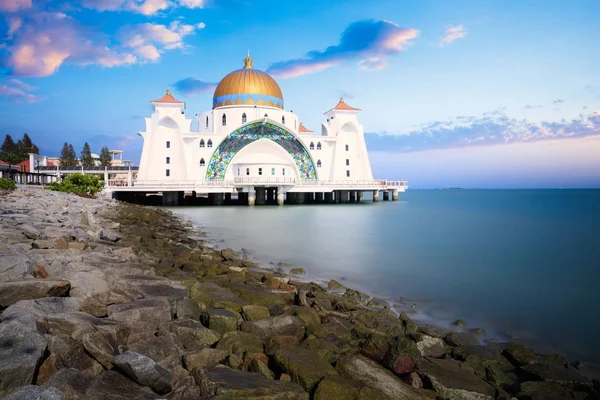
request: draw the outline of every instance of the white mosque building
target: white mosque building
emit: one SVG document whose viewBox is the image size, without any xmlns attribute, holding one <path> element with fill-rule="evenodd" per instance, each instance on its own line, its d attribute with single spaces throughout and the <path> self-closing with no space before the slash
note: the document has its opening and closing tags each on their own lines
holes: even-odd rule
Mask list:
<svg viewBox="0 0 600 400">
<path fill-rule="evenodd" d="M 402 192 L 408 187 L 405 181 L 374 180 L 364 137 L 363 128 L 358 119 L 359 109 L 350 106 L 341 98 L 337 105 L 325 113 L 326 120 L 317 134 L 303 125 L 298 115 L 285 110 L 282 92 L 276 81 L 268 74 L 252 67 L 252 59 L 248 55 L 243 67 L 228 74 L 219 82 L 214 93 L 212 109 L 196 115 L 196 129 L 192 131 L 193 120 L 185 116 L 185 103 L 174 98 L 169 91 L 161 98 L 151 102 L 155 112 L 146 120 L 146 130 L 138 133 L 144 140 L 137 179 L 128 187 L 111 188 L 118 191 L 162 192 L 164 203 L 175 204 L 182 200 L 184 193 L 207 194 L 216 205 L 231 200 L 231 194 L 249 205 L 271 203 L 340 202 L 362 201 L 364 191 L 372 191 L 374 201 L 379 201 L 379 191 L 383 192 L 384 199 L 398 200 L 398 192 Z"/>
</svg>

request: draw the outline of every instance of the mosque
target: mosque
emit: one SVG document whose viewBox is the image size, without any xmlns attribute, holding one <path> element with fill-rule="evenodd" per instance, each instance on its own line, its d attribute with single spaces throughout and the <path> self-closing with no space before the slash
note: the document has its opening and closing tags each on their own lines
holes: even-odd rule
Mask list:
<svg viewBox="0 0 600 400">
<path fill-rule="evenodd" d="M 398 193 L 406 190 L 408 184 L 404 181 L 377 180 L 373 177 L 362 126 L 358 119 L 360 109 L 352 107 L 342 99 L 325 114 L 327 120 L 321 124 L 321 132 L 317 133 L 304 126 L 298 115 L 284 109 L 284 99 L 280 87 L 270 75 L 253 67 L 252 59 L 249 55 L 244 61 L 244 67 L 227 74 L 216 87 L 211 110 L 196 115 L 196 121 L 185 116 L 185 103 L 173 97 L 169 91 L 161 98 L 150 102 L 155 112 L 146 120 L 146 130 L 138 133 L 144 140 L 137 178 L 127 187 L 111 188 L 118 191 L 162 192 L 164 204 L 176 204 L 182 200 L 185 192 L 195 195 L 207 194 L 215 205 L 232 201 L 232 194 L 238 201 L 249 205 L 347 202 L 362 201 L 364 191 L 372 192 L 374 201 L 379 201 L 379 192 L 383 193 L 384 200 L 398 200 Z M 191 131 L 193 121 L 198 128 Z"/>
</svg>

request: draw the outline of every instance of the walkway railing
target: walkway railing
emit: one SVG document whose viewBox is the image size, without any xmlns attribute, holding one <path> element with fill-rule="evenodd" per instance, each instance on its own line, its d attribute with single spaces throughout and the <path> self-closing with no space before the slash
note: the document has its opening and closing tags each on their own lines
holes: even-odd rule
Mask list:
<svg viewBox="0 0 600 400">
<path fill-rule="evenodd" d="M 287 177 L 270 177 L 267 176 L 263 177 L 234 177 L 234 184 L 274 184 L 293 185 L 297 184 L 297 180 L 295 178 Z"/>
</svg>

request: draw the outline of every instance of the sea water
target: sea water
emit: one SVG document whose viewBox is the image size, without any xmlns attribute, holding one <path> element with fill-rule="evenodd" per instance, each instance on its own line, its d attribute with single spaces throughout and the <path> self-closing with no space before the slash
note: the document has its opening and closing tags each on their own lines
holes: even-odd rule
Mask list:
<svg viewBox="0 0 600 400">
<path fill-rule="evenodd" d="M 600 326 L 600 190 L 409 190 L 400 194 L 400 201 L 355 204 L 262 206 L 184 207 L 170 208 L 205 230 L 220 247 L 249 250 L 252 257 L 266 264 L 283 262 L 306 268 L 308 278 L 337 279 L 346 286 L 391 299 L 399 295 L 416 304 L 416 318 L 444 325 L 458 318 L 466 321 L 469 327 L 486 329 L 488 339 L 516 340 L 542 351 L 562 353 L 576 359 L 600 361 L 600 347 L 597 342 Z"/>
</svg>

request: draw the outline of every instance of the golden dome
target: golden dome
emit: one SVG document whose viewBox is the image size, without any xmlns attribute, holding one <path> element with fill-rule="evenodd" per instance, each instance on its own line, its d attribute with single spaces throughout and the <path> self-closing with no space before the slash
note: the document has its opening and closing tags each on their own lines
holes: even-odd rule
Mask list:
<svg viewBox="0 0 600 400">
<path fill-rule="evenodd" d="M 264 72 L 253 68 L 252 63 L 252 58 L 248 55 L 244 61 L 245 63 L 244 68 L 236 70 L 228 74 L 220 81 L 215 90 L 213 98 L 213 108 L 232 105 L 255 105 L 275 107 L 283 109 L 283 98 L 281 90 L 278 84 L 271 76 Z"/>
</svg>

